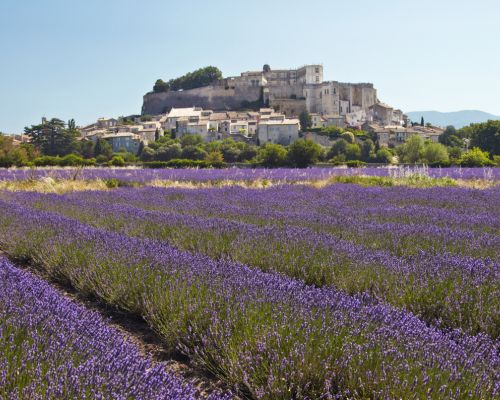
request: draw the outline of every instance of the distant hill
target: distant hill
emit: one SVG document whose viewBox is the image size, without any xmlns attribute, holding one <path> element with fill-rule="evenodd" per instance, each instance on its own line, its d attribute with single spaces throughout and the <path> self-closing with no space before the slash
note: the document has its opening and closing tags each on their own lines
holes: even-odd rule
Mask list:
<svg viewBox="0 0 500 400">
<path fill-rule="evenodd" d="M 415 111 L 406 113 L 413 122 L 420 122 L 422 115 L 426 123 L 429 122 L 436 126 L 445 127 L 449 125 L 452 125 L 458 128 L 474 123 L 486 122 L 488 120 L 500 120 L 500 116 L 498 116 L 477 110 L 461 110 L 463 111 L 449 112 L 427 111 Z"/>
</svg>

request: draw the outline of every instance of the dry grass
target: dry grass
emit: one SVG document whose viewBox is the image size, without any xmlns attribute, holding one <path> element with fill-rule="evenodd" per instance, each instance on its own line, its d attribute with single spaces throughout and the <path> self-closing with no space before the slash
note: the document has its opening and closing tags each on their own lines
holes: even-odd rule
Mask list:
<svg viewBox="0 0 500 400">
<path fill-rule="evenodd" d="M 144 186 L 148 186 L 166 188 L 179 188 L 188 189 L 211 188 L 218 187 L 237 186 L 245 188 L 257 188 L 257 189 L 269 187 L 280 182 L 274 182 L 264 179 L 257 179 L 255 180 L 227 180 L 203 181 L 185 181 L 163 180 L 155 180 L 145 183 Z"/>
<path fill-rule="evenodd" d="M 6 181 L 0 181 L 0 189 L 11 191 L 33 191 L 43 193 L 52 193 L 61 194 L 78 191 L 97 190 L 109 190 L 105 182 L 101 180 L 56 180 L 50 177 L 46 177 L 39 180 L 28 180 Z"/>
<path fill-rule="evenodd" d="M 0 181 L 0 190 L 17 191 L 33 191 L 43 193 L 52 193 L 61 194 L 78 191 L 96 191 L 109 190 L 121 186 L 131 186 L 135 187 L 148 186 L 166 188 L 198 189 L 205 188 L 216 188 L 232 186 L 237 186 L 242 188 L 263 189 L 285 183 L 310 186 L 320 188 L 339 183 L 356 184 L 364 186 L 379 186 L 383 187 L 400 186 L 405 186 L 422 188 L 451 186 L 478 189 L 486 189 L 498 185 L 500 181 L 495 181 L 480 179 L 469 180 L 444 178 L 414 177 L 381 177 L 358 175 L 354 176 L 336 176 L 319 180 L 305 180 L 289 182 L 266 180 L 268 179 L 240 180 L 188 181 L 166 180 L 155 180 L 143 183 L 137 182 L 108 182 L 100 179 L 90 180 L 66 179 L 59 180 L 51 177 L 46 177 L 39 180 L 26 180 Z"/>
</svg>

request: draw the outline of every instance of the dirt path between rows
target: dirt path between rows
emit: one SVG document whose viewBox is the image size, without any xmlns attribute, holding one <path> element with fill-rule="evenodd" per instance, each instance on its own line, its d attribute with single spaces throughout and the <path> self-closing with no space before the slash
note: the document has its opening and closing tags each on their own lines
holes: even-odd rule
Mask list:
<svg viewBox="0 0 500 400">
<path fill-rule="evenodd" d="M 161 339 L 142 318 L 128 314 L 106 304 L 94 297 L 85 296 L 72 287 L 55 280 L 42 270 L 31 265 L 11 258 L 0 250 L 0 256 L 6 257 L 16 266 L 32 273 L 50 284 L 64 296 L 103 316 L 109 325 L 116 329 L 130 341 L 136 345 L 142 355 L 149 358 L 156 363 L 161 363 L 168 371 L 189 382 L 195 387 L 200 398 L 205 398 L 213 392 L 225 392 L 230 389 L 220 380 L 206 371 L 191 364 L 189 358 L 179 352 L 166 351 Z M 239 396 L 233 399 L 240 400 Z"/>
</svg>

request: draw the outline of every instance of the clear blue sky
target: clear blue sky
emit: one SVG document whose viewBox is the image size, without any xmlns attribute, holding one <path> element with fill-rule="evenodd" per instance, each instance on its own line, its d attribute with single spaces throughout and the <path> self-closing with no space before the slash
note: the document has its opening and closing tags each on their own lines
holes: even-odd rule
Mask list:
<svg viewBox="0 0 500 400">
<path fill-rule="evenodd" d="M 381 100 L 406 111 L 478 109 L 500 115 L 500 0 L 359 0 L 355 1 L 317 0 L 178 1 L 158 0 L 0 0 L 0 132 L 21 132 L 24 126 L 38 122 L 42 116 L 76 119 L 77 124 L 88 123 L 101 116 L 118 116 L 140 112 L 143 94 L 149 91 L 157 78 L 168 79 L 206 65 L 217 65 L 226 77 L 242 71 L 260 69 L 265 62 L 276 68 L 294 67 L 309 63 L 323 63 L 327 80 L 374 82 Z"/>
</svg>

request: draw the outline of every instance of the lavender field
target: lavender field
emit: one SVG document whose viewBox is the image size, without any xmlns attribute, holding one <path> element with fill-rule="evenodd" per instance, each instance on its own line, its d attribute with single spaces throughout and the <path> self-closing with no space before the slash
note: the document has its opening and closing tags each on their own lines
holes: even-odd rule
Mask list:
<svg viewBox="0 0 500 400">
<path fill-rule="evenodd" d="M 436 168 L 394 166 L 387 167 L 347 168 L 343 167 L 329 168 L 312 167 L 305 169 L 284 168 L 274 169 L 229 168 L 225 169 L 154 169 L 128 168 L 62 168 L 58 167 L 38 168 L 0 169 L 0 181 L 8 181 L 51 178 L 56 179 L 105 180 L 114 178 L 121 181 L 142 183 L 156 181 L 206 182 L 211 181 L 246 181 L 265 180 L 283 183 L 287 183 L 320 180 L 338 176 L 361 176 L 394 177 L 407 176 L 412 174 L 425 175 L 434 178 L 469 179 L 500 181 L 500 168 L 463 168 L 459 167 L 445 168 Z"/>
<path fill-rule="evenodd" d="M 166 350 L 183 353 L 196 367 L 226 384 L 227 394 L 211 393 L 212 398 L 235 398 L 262 399 L 487 399 L 500 397 L 500 202 L 499 169 L 460 169 L 413 170 L 314 168 L 303 170 L 138 170 L 128 169 L 48 170 L 3 170 L 0 179 L 6 181 L 33 181 L 47 179 L 99 180 L 114 179 L 142 184 L 88 191 L 69 191 L 63 194 L 44 193 L 33 190 L 0 190 L 0 247 L 14 263 L 31 266 L 47 276 L 113 308 L 143 319 L 159 335 Z M 17 398 L 24 392 L 35 398 L 175 398 L 196 398 L 201 395 L 192 386 L 136 350 L 100 317 L 56 293 L 48 284 L 4 260 L 0 264 L 0 366 L 0 397 Z M 160 180 L 188 182 L 248 181 L 265 180 L 273 183 L 265 188 L 238 185 L 191 187 L 160 187 L 146 183 Z M 427 179 L 426 187 L 415 187 L 403 181 L 394 186 L 368 181 L 361 185 L 330 179 L 339 176 L 385 177 L 390 180 L 411 177 L 417 173 Z M 474 180 L 490 182 L 482 190 L 455 183 Z"/>
</svg>

